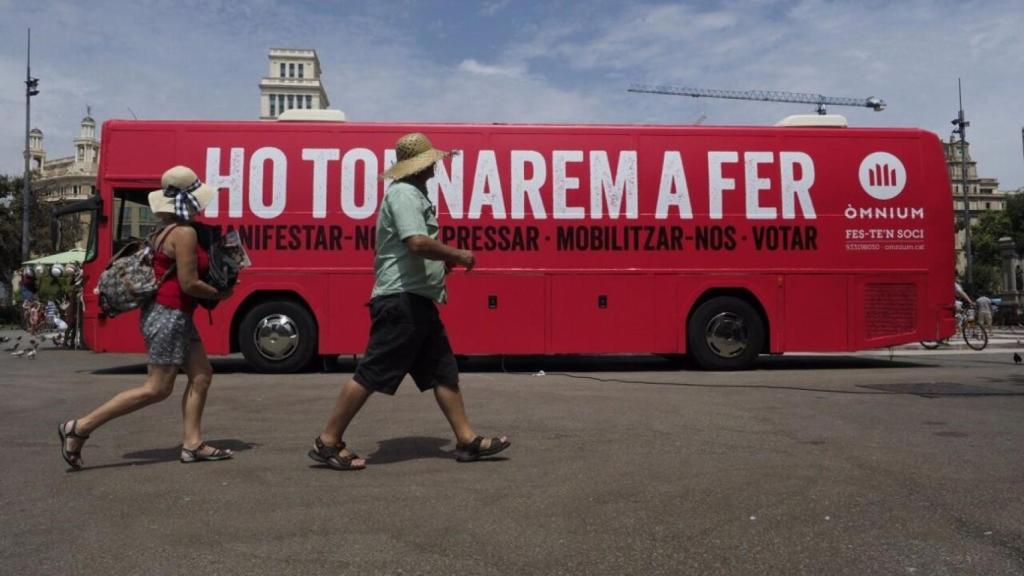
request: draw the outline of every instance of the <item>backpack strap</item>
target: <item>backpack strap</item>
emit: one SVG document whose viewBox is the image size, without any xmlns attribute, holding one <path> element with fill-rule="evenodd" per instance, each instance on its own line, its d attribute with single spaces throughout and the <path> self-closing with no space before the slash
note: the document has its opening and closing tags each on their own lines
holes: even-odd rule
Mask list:
<svg viewBox="0 0 1024 576">
<path fill-rule="evenodd" d="M 156 254 L 162 253 L 162 247 L 170 233 L 179 225 L 175 223 L 168 226 L 158 231 L 154 232 L 151 236 L 155 236 L 160 239 L 155 248 L 154 258 Z M 164 274 L 160 280 L 160 284 L 162 284 L 172 276 L 176 269 L 176 262 L 174 262 Z"/>
</svg>

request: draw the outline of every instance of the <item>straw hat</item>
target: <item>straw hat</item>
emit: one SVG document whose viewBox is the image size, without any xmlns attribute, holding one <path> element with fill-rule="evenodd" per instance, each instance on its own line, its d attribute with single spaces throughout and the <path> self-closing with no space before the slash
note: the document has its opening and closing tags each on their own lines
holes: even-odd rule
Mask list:
<svg viewBox="0 0 1024 576">
<path fill-rule="evenodd" d="M 148 198 L 150 207 L 153 213 L 177 213 L 176 206 L 176 199 L 181 195 L 191 194 L 198 203 L 198 208 L 187 219 L 204 209 L 217 193 L 216 189 L 201 182 L 194 171 L 188 167 L 179 165 L 171 168 L 164 172 L 161 181 L 162 189 L 150 192 Z"/>
<path fill-rule="evenodd" d="M 436 162 L 454 153 L 433 148 L 428 138 L 423 133 L 411 133 L 403 136 L 396 143 L 397 162 L 382 174 L 379 178 L 387 180 L 398 180 L 420 172 L 431 166 Z"/>
</svg>

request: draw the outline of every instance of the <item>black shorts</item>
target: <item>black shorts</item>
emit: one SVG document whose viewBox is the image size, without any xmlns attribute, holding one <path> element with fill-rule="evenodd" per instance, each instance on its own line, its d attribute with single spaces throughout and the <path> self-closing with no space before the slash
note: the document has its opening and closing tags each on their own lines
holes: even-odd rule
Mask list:
<svg viewBox="0 0 1024 576">
<path fill-rule="evenodd" d="M 371 390 L 391 395 L 395 393 L 406 374 L 410 374 L 421 392 L 432 388 L 437 384 L 457 385 L 459 377 L 456 360 L 434 302 L 429 298 L 409 293 L 402 293 L 374 298 L 369 303 L 371 322 L 370 338 L 364 355 L 360 360 L 352 377 L 361 385 Z"/>
</svg>

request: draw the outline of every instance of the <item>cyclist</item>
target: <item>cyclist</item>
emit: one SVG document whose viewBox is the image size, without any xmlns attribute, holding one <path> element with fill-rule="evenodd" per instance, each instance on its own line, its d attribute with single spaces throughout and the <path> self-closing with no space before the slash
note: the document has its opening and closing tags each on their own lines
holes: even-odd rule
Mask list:
<svg viewBox="0 0 1024 576">
<path fill-rule="evenodd" d="M 963 289 L 959 281 L 955 279 L 954 284 L 955 304 L 957 313 L 961 312 L 963 302 L 967 303 L 969 307 L 974 307 L 974 302 Z"/>
</svg>

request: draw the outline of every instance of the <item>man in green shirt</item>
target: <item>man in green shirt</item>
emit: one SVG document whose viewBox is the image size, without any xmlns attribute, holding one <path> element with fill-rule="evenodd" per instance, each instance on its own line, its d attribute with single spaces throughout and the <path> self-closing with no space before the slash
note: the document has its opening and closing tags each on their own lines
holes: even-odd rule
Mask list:
<svg viewBox="0 0 1024 576">
<path fill-rule="evenodd" d="M 371 328 L 369 342 L 352 378 L 342 387 L 327 424 L 308 454 L 314 460 L 339 470 L 357 470 L 365 467 L 365 460 L 347 449 L 342 437 L 349 424 L 374 391 L 393 395 L 406 374 L 410 374 L 421 391 L 432 390 L 456 437 L 455 460 L 465 462 L 496 454 L 511 445 L 507 437 L 486 438 L 476 435 L 467 418 L 460 389 L 457 364 L 435 304 L 447 302 L 445 276 L 450 268 L 460 265 L 471 271 L 477 261 L 471 251 L 452 248 L 437 240 L 439 228 L 434 207 L 427 195 L 426 183 L 434 174 L 434 164 L 451 153 L 434 149 L 424 134 L 412 133 L 399 138 L 396 146 L 397 162 L 382 175 L 382 179 L 393 180 L 382 201 L 376 225 L 375 283 L 370 300 Z"/>
</svg>

